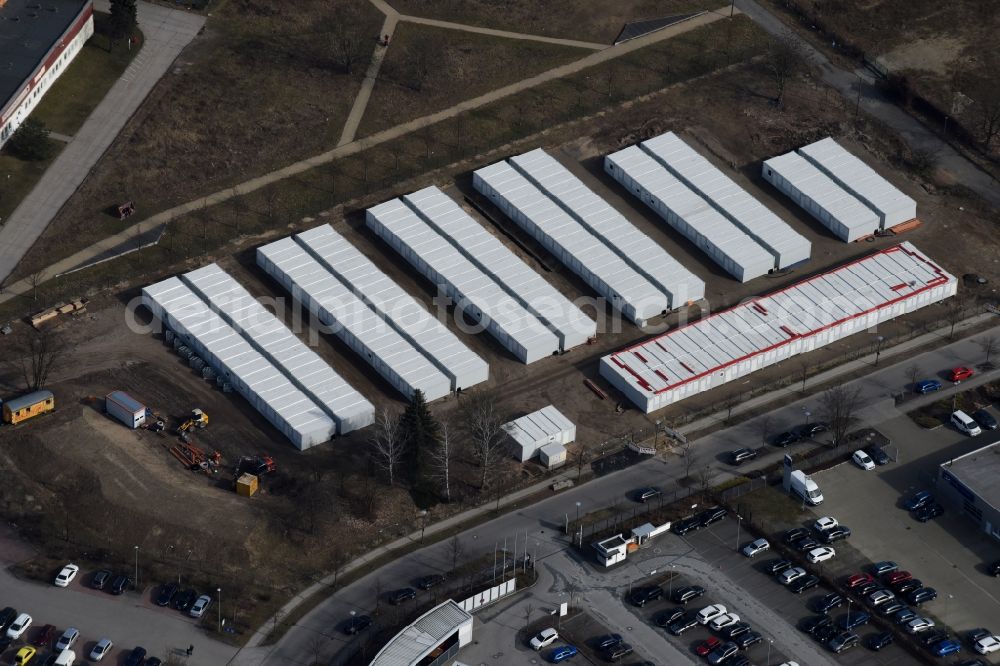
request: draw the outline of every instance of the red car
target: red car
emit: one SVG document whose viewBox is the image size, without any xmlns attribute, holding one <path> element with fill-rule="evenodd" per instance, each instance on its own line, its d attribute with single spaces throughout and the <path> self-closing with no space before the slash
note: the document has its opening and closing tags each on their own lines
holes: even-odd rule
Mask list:
<svg viewBox="0 0 1000 666">
<path fill-rule="evenodd" d="M 956 367 L 951 371 L 950 380 L 953 382 L 957 382 L 971 378 L 974 374 L 973 370 L 967 367 Z"/>
<path fill-rule="evenodd" d="M 887 584 L 892 585 L 899 582 L 913 578 L 912 575 L 909 571 L 895 571 L 886 575 L 884 579 Z"/>
<path fill-rule="evenodd" d="M 871 574 L 865 573 L 858 573 L 847 578 L 846 582 L 847 588 L 853 589 L 866 583 L 874 582 L 874 578 Z"/>
<path fill-rule="evenodd" d="M 695 649 L 696 653 L 700 656 L 706 656 L 718 647 L 722 645 L 722 642 L 718 637 L 712 636 L 698 644 Z"/>
<path fill-rule="evenodd" d="M 44 625 L 39 630 L 33 642 L 34 645 L 38 647 L 47 647 L 55 637 L 56 629 L 53 625 Z"/>
</svg>

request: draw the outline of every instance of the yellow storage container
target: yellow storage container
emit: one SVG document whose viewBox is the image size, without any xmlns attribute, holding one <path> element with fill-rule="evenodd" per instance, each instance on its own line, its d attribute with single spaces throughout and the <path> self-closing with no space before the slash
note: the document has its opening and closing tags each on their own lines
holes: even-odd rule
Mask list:
<svg viewBox="0 0 1000 666">
<path fill-rule="evenodd" d="M 40 390 L 3 403 L 3 421 L 10 424 L 16 424 L 34 417 L 54 410 L 54 397 L 51 391 L 45 390 Z"/>
<path fill-rule="evenodd" d="M 258 490 L 258 476 L 244 472 L 238 479 L 236 483 L 236 490 L 239 495 L 246 497 L 252 497 Z"/>
</svg>

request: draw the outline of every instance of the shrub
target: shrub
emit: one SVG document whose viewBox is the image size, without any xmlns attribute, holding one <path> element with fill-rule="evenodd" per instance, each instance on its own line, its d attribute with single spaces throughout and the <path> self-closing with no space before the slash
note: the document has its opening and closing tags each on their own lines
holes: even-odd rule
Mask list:
<svg viewBox="0 0 1000 666">
<path fill-rule="evenodd" d="M 53 153 L 54 146 L 49 136 L 50 132 L 41 121 L 28 117 L 15 132 L 8 142 L 6 147 L 13 156 L 26 161 L 38 161 L 48 159 Z"/>
</svg>

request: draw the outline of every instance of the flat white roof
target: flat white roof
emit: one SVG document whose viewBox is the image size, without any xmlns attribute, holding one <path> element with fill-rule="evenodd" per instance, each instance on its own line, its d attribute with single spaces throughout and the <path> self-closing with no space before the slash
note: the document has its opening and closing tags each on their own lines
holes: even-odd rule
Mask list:
<svg viewBox="0 0 1000 666">
<path fill-rule="evenodd" d="M 554 435 L 573 429 L 575 425 L 553 406 L 550 405 L 507 423 L 502 426 L 509 436 L 522 446 L 535 446 L 540 441 L 545 440 Z"/>
<path fill-rule="evenodd" d="M 606 356 L 601 360 L 605 365 L 649 396 L 667 391 L 788 343 L 853 318 L 857 318 L 955 279 L 909 243 L 904 242 L 771 294 L 754 299 Z"/>
<path fill-rule="evenodd" d="M 509 162 L 567 212 L 599 238 L 622 259 L 670 297 L 672 308 L 681 307 L 687 302 L 704 298 L 704 282 L 674 258 L 609 204 L 590 189 L 557 160 L 538 147 L 530 152 L 510 158 Z"/>
<path fill-rule="evenodd" d="M 465 611 L 454 601 L 449 599 L 421 616 L 394 636 L 379 652 L 371 662 L 369 666 L 414 666 L 447 638 L 464 625 L 473 621 L 472 615 Z"/>
</svg>

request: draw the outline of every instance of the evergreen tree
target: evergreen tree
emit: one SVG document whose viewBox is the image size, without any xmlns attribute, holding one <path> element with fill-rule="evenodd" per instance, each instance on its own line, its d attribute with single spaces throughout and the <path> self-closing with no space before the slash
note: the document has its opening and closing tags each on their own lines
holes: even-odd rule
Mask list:
<svg viewBox="0 0 1000 666">
<path fill-rule="evenodd" d="M 130 35 L 133 29 L 137 24 L 137 11 L 136 0 L 110 0 L 110 30 L 112 40 L 118 40 Z"/>
<path fill-rule="evenodd" d="M 440 438 L 440 426 L 429 410 L 422 392 L 418 389 L 414 393 L 410 404 L 403 413 L 400 423 L 401 435 L 406 445 L 412 463 L 411 468 L 415 487 L 430 487 L 433 474 L 431 458 Z"/>
<path fill-rule="evenodd" d="M 26 161 L 36 161 L 46 159 L 52 155 L 54 148 L 49 136 L 50 132 L 42 122 L 29 116 L 18 128 L 7 143 L 6 148 L 13 156 Z"/>
</svg>

